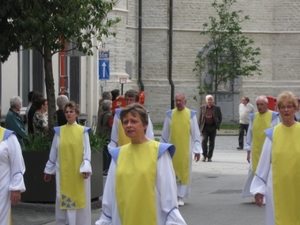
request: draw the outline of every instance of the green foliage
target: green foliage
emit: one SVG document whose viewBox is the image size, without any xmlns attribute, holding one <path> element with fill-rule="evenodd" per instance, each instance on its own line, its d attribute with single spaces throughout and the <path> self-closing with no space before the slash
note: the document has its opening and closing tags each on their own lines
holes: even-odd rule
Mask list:
<svg viewBox="0 0 300 225">
<path fill-rule="evenodd" d="M 93 151 L 98 151 L 103 150 L 104 145 L 107 144 L 108 139 L 104 137 L 94 133 L 95 132 L 90 132 L 89 136 L 91 149 Z"/>
<path fill-rule="evenodd" d="M 28 134 L 28 139 L 25 140 L 25 146 L 24 151 L 50 151 L 52 141 L 52 137 L 47 133 L 40 133 L 36 134 Z"/>
<path fill-rule="evenodd" d="M 153 129 L 156 130 L 162 130 L 163 128 L 163 124 L 153 124 Z"/>
<path fill-rule="evenodd" d="M 215 9 L 217 17 L 209 16 L 209 23 L 203 23 L 203 30 L 199 34 L 207 36 L 210 38 L 210 42 L 203 47 L 202 51 L 198 54 L 196 64 L 194 71 L 198 71 L 200 74 L 209 75 L 210 81 L 203 84 L 202 80 L 200 81 L 199 92 L 200 96 L 205 93 L 213 92 L 215 96 L 215 101 L 219 85 L 235 79 L 241 76 L 252 76 L 256 74 L 261 75 L 261 70 L 259 66 L 260 61 L 256 57 L 260 55 L 260 48 L 251 47 L 254 45 L 254 41 L 248 38 L 242 33 L 242 29 L 240 25 L 243 21 L 249 20 L 249 16 L 242 16 L 242 10 L 234 11 L 229 10 L 236 0 L 221 0 L 221 3 L 218 3 L 218 0 L 214 0 L 211 6 Z M 203 79 L 201 75 L 199 79 Z"/>
<path fill-rule="evenodd" d="M 221 124 L 220 127 L 220 129 L 231 130 L 238 130 L 238 126 L 240 125 L 236 124 Z"/>
<path fill-rule="evenodd" d="M 107 18 L 108 12 L 112 10 L 118 0 L 65 0 L 61 1 L 57 0 L 6 0 L 1 2 L 0 13 L 0 61 L 5 62 L 8 58 L 11 52 L 18 51 L 22 48 L 27 49 L 36 50 L 42 55 L 45 69 L 45 82 L 48 105 L 48 123 L 50 127 L 54 126 L 55 121 L 54 117 L 56 108 L 52 62 L 52 56 L 57 53 L 77 49 L 87 55 L 93 55 L 93 48 L 98 48 L 93 44 L 96 39 L 101 40 L 102 36 L 117 35 L 108 29 L 119 22 L 121 18 Z"/>
<path fill-rule="evenodd" d="M 40 133 L 36 134 L 29 134 L 28 137 L 25 142 L 25 146 L 24 151 L 50 151 L 51 146 L 52 142 L 52 135 L 51 135 L 47 133 Z M 89 136 L 90 142 L 90 146 L 92 151 L 98 151 L 98 152 L 103 149 L 103 146 L 107 143 L 107 139 L 91 132 L 90 132 Z"/>
<path fill-rule="evenodd" d="M 1 61 L 5 62 L 11 51 L 18 51 L 20 46 L 26 49 L 33 49 L 37 50 L 44 56 L 43 48 L 49 49 L 52 55 L 65 49 L 67 43 L 73 43 L 72 47 L 77 49 L 88 55 L 92 55 L 91 47 L 97 47 L 92 45 L 92 41 L 95 37 L 99 39 L 103 36 L 115 35 L 114 32 L 109 31 L 109 28 L 120 21 L 120 18 L 108 19 L 106 14 L 111 11 L 116 2 L 115 0 L 108 1 L 102 0 L 75 0 L 53 1 L 19 0 L 8 0 L 1 3 L 0 14 L 1 18 L 0 22 L 1 28 L 0 41 Z"/>
</svg>

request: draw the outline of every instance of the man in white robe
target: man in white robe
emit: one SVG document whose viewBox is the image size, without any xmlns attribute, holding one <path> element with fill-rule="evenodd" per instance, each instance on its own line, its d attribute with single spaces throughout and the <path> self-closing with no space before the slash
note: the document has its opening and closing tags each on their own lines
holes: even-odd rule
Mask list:
<svg viewBox="0 0 300 225">
<path fill-rule="evenodd" d="M 189 180 L 188 184 L 177 183 L 177 187 L 178 205 L 183 207 L 184 203 L 183 198 L 189 198 L 191 189 L 192 159 L 192 154 L 195 154 L 195 159 L 196 163 L 200 158 L 200 154 L 202 153 L 201 138 L 199 129 L 196 115 L 196 111 L 190 110 L 190 133 L 183 133 L 180 135 L 187 135 L 186 139 L 187 137 L 190 141 L 189 148 L 185 150 L 189 151 L 189 158 L 182 159 L 182 163 L 184 160 L 188 160 L 189 168 Z M 169 110 L 166 117 L 164 122 L 162 134 L 160 142 L 166 143 L 170 143 L 175 144 L 171 140 L 171 134 L 170 130 L 172 129 L 171 125 L 172 119 L 172 110 Z M 178 93 L 175 98 L 176 102 L 176 110 L 181 111 L 185 109 L 187 101 L 183 93 Z M 175 143 L 176 150 L 175 155 L 179 150 Z M 182 136 L 177 138 L 179 141 Z M 185 149 L 181 149 L 182 152 Z M 188 148 L 188 146 L 185 147 Z M 176 174 L 176 168 L 175 171 Z"/>
<path fill-rule="evenodd" d="M 16 205 L 20 201 L 21 197 L 21 192 L 24 192 L 26 190 L 23 178 L 23 175 L 25 171 L 25 166 L 20 145 L 13 131 L 7 130 L 1 127 L 0 128 L 1 139 L 0 148 L 0 210 L 0 223 L 7 225 L 11 223 L 11 204 Z"/>
<path fill-rule="evenodd" d="M 256 105 L 258 110 L 259 111 L 253 114 L 250 114 L 250 121 L 246 139 L 246 144 L 244 150 L 248 151 L 247 152 L 247 160 L 250 164 L 249 165 L 248 175 L 246 181 L 242 190 L 242 198 L 249 197 L 253 197 L 250 191 L 250 186 L 256 169 L 253 168 L 253 164 L 257 165 L 260 156 L 259 156 L 266 136 L 265 135 L 264 130 L 270 127 L 274 127 L 276 125 L 280 123 L 279 113 L 268 110 L 268 99 L 264 96 L 259 96 L 256 100 Z M 265 120 L 265 118 L 268 118 L 268 121 Z M 253 127 L 254 122 L 256 125 Z M 267 117 L 269 113 L 269 117 L 268 117 Z"/>
</svg>

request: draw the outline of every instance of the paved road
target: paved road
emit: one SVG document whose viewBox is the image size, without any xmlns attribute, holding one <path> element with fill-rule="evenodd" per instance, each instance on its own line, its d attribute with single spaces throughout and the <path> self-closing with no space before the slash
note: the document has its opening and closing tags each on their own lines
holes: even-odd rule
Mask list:
<svg viewBox="0 0 300 225">
<path fill-rule="evenodd" d="M 265 207 L 259 208 L 253 203 L 251 198 L 245 199 L 240 198 L 241 189 L 245 180 L 248 169 L 248 164 L 246 161 L 246 152 L 236 150 L 237 144 L 237 136 L 218 136 L 216 139 L 216 148 L 212 163 L 204 162 L 193 163 L 192 194 L 191 198 L 186 200 L 186 205 L 179 208 L 188 225 L 236 225 L 261 225 L 265 224 Z M 55 225 L 54 220 L 54 212 L 37 212 L 33 210 L 28 210 L 13 209 L 13 225 L 40 225 L 44 224 L 51 225 Z M 99 217 L 100 213 L 100 209 L 92 210 L 92 225 Z"/>
</svg>

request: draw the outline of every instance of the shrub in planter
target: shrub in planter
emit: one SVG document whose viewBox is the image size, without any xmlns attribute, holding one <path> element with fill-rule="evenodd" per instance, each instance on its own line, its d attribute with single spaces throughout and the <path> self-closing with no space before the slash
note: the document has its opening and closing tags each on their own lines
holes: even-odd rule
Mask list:
<svg viewBox="0 0 300 225">
<path fill-rule="evenodd" d="M 44 175 L 44 169 L 47 161 L 48 161 L 52 140 L 51 135 L 42 133 L 40 134 L 30 134 L 25 144 L 25 148 L 23 152 L 22 151 L 26 169 L 24 176 L 24 180 L 26 187 L 26 191 L 22 195 L 22 201 L 24 202 L 47 203 L 51 203 L 55 202 L 55 196 L 56 192 L 55 183 L 55 177 L 52 178 L 51 181 L 46 183 L 43 179 Z M 102 195 L 103 189 L 102 161 L 102 150 L 105 140 L 101 137 L 91 132 L 89 136 L 90 136 L 90 143 L 92 152 L 91 161 L 93 174 L 91 177 L 91 199 L 95 199 Z"/>
</svg>

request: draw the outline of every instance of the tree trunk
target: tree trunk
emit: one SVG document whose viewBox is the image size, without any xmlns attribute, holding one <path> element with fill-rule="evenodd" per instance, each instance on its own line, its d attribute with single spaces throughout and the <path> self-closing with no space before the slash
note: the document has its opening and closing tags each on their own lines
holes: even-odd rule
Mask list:
<svg viewBox="0 0 300 225">
<path fill-rule="evenodd" d="M 48 105 L 48 119 L 49 131 L 51 132 L 56 123 L 55 118 L 54 116 L 56 111 L 55 98 L 54 80 L 53 76 L 52 59 L 52 54 L 50 49 L 46 48 L 44 48 L 44 60 L 45 78 L 45 82 L 46 90 Z"/>
</svg>

